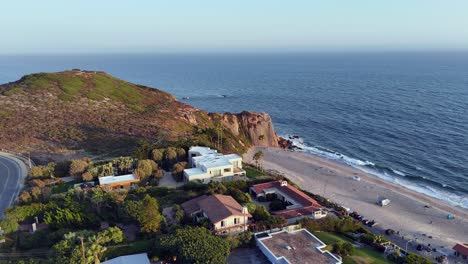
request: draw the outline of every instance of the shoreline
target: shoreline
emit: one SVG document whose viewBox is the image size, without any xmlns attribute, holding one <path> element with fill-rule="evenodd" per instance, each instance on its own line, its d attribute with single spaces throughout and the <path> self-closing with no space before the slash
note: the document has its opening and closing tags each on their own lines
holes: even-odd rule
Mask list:
<svg viewBox="0 0 468 264">
<path fill-rule="evenodd" d="M 278 171 L 305 190 L 321 195 L 332 201 L 359 213 L 369 220 L 375 220 L 379 223 L 379 227 L 385 229 L 389 228 L 399 231 L 401 235 L 425 244 L 434 244 L 450 248 L 457 243 L 465 243 L 468 236 L 468 210 L 450 205 L 443 201 L 387 181 L 348 165 L 313 154 L 268 147 L 253 147 L 243 156 L 246 161 L 252 162 L 253 153 L 259 150 L 264 151 L 264 157 L 260 162 L 265 169 Z M 384 196 L 392 201 L 389 206 L 381 207 L 375 204 L 378 198 Z M 360 181 L 351 180 L 353 175 L 359 175 Z M 456 219 L 446 219 L 449 213 L 453 215 Z"/>
</svg>

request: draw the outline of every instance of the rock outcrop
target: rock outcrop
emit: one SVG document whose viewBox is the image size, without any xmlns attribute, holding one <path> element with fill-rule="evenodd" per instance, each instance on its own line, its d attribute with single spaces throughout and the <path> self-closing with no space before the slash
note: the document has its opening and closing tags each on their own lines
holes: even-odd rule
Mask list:
<svg viewBox="0 0 468 264">
<path fill-rule="evenodd" d="M 245 136 L 249 140 L 252 145 L 270 147 L 280 147 L 279 143 L 283 140 L 275 133 L 271 117 L 266 113 L 247 112 L 246 111 L 237 114 L 227 113 L 222 114 L 214 113 L 209 113 L 211 119 L 220 121 L 224 127 L 228 129 L 234 136 Z"/>
</svg>

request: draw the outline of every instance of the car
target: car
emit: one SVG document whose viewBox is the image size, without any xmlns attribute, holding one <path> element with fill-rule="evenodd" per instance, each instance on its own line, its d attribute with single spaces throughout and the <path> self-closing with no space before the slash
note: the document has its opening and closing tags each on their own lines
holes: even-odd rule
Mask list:
<svg viewBox="0 0 468 264">
<path fill-rule="evenodd" d="M 367 224 L 369 227 L 373 227 L 379 224 L 373 220 L 371 221 Z"/>
<path fill-rule="evenodd" d="M 365 219 L 364 220 L 363 218 L 362 223 L 366 225 L 369 223 L 369 220 Z"/>
<path fill-rule="evenodd" d="M 395 234 L 395 230 L 391 229 L 386 229 L 385 232 L 386 235 L 394 235 Z"/>
<path fill-rule="evenodd" d="M 420 244 L 415 248 L 419 251 L 422 251 L 424 247 L 422 247 L 424 246 Z"/>
</svg>

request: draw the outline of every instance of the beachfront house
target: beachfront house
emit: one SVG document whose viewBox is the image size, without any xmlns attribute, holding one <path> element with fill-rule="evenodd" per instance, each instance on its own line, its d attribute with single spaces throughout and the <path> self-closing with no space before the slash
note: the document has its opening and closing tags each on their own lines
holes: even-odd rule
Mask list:
<svg viewBox="0 0 468 264">
<path fill-rule="evenodd" d="M 319 219 L 327 216 L 327 213 L 319 203 L 298 189 L 291 185 L 286 181 L 279 180 L 260 184 L 253 185 L 249 191 L 252 197 L 260 201 L 281 200 L 285 205 L 285 209 L 272 212 L 273 214 L 281 216 L 288 220 L 288 222 L 293 223 L 298 219 L 306 217 L 317 219 Z"/>
<path fill-rule="evenodd" d="M 454 252 L 455 250 L 455 255 L 463 259 L 468 259 L 468 244 L 464 244 L 458 243 L 453 248 Z"/>
<path fill-rule="evenodd" d="M 140 181 L 138 177 L 137 177 L 133 174 L 126 174 L 128 175 L 114 176 L 108 176 L 100 177 L 98 178 L 99 182 L 99 185 L 104 188 L 117 189 L 130 189 Z"/>
<path fill-rule="evenodd" d="M 214 150 L 207 147 L 194 146 L 189 149 L 188 154 L 189 165 L 191 168 L 184 170 L 184 180 L 185 182 L 197 180 L 206 183 L 213 180 L 222 181 L 228 181 L 232 180 L 236 177 L 241 177 L 246 175 L 246 171 L 242 169 L 242 157 L 236 154 L 223 155 Z"/>
<path fill-rule="evenodd" d="M 284 263 L 295 264 L 311 263 L 318 264 L 342 264 L 342 259 L 325 249 L 327 245 L 311 233 L 305 229 L 298 229 L 300 230 L 290 231 L 284 230 L 277 232 L 272 232 L 272 231 L 257 233 L 254 235 L 257 246 L 272 264 L 286 264 Z"/>
<path fill-rule="evenodd" d="M 249 217 L 253 217 L 249 213 L 247 207 L 242 206 L 230 196 L 217 194 L 210 196 L 204 195 L 193 199 L 186 202 L 181 205 L 186 215 L 192 218 L 196 223 L 208 218 L 211 224 L 211 230 L 216 234 L 226 234 L 243 232 L 248 230 L 249 222 Z"/>
</svg>

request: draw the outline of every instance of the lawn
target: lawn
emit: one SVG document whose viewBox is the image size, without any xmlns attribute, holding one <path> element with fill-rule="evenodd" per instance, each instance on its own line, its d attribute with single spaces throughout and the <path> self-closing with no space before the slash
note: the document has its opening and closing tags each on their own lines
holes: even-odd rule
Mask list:
<svg viewBox="0 0 468 264">
<path fill-rule="evenodd" d="M 355 251 L 353 256 L 345 257 L 343 259 L 343 263 L 346 264 L 388 264 L 392 263 L 385 259 L 384 255 L 378 252 L 367 246 L 361 247 L 355 247 Z M 329 245 L 340 241 L 353 243 L 353 241 L 346 237 L 342 236 L 338 234 L 326 232 L 314 232 L 315 237 L 316 236 L 326 244 Z M 328 246 L 326 249 L 331 250 Z"/>
<path fill-rule="evenodd" d="M 59 184 L 54 186 L 52 189 L 52 193 L 54 194 L 66 192 L 70 189 L 73 188 L 74 184 L 78 183 L 75 181 L 71 181 L 69 182 L 63 182 Z"/>
<path fill-rule="evenodd" d="M 154 245 L 154 240 L 152 239 L 146 239 L 142 240 L 139 240 L 131 242 L 131 243 L 113 246 L 108 248 L 108 249 L 105 254 L 105 257 L 110 259 L 118 256 L 135 254 L 147 252 L 151 252 L 152 249 Z"/>
<path fill-rule="evenodd" d="M 253 167 L 248 165 L 244 165 L 243 168 L 246 172 L 246 176 L 251 179 L 255 179 L 263 176 L 267 176 L 265 175 L 267 174 Z"/>
</svg>

